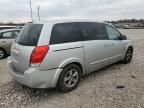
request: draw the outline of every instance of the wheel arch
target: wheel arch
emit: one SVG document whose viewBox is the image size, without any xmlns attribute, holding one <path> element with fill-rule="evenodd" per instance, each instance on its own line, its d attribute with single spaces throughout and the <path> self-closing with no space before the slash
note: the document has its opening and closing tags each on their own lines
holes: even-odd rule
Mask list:
<svg viewBox="0 0 144 108">
<path fill-rule="evenodd" d="M 7 55 L 8 53 L 4 48 L 0 47 L 0 49 L 4 50 Z"/>
<path fill-rule="evenodd" d="M 129 43 L 126 47 L 124 55 L 127 51 L 129 49 L 127 48 L 132 48 L 133 51 L 134 49 L 134 47 L 132 43 Z"/>
<path fill-rule="evenodd" d="M 78 60 L 71 59 L 71 60 L 66 61 L 61 64 L 61 68 L 64 69 L 66 67 L 73 64 L 78 65 L 76 66 L 80 67 L 81 71 L 80 76 L 80 78 L 83 73 L 83 71 L 84 67 L 82 66 L 83 64 Z M 60 73 L 56 82 L 56 88 L 58 88 L 59 90 L 60 85 L 59 84 L 61 76 L 62 74 L 63 76 L 62 72 L 63 74 L 63 70 L 60 72 Z"/>
<path fill-rule="evenodd" d="M 128 44 L 125 49 L 123 53 L 122 60 L 123 60 L 128 49 L 128 48 L 132 48 L 132 52 L 134 49 L 134 48 L 132 44 Z"/>
<path fill-rule="evenodd" d="M 71 64 L 75 64 L 79 66 L 81 69 L 81 74 L 83 74 L 85 72 L 84 61 L 77 58 L 71 58 L 69 59 L 68 59 L 62 62 L 59 66 L 59 68 L 63 68 L 62 69 L 67 66 Z"/>
<path fill-rule="evenodd" d="M 125 55 L 128 49 L 131 48 L 133 52 L 133 49 L 134 51 L 133 45 L 128 45 L 125 50 L 124 56 Z"/>
<path fill-rule="evenodd" d="M 130 45 L 127 49 L 128 51 L 128 48 L 132 49 L 132 53 L 134 49 L 132 45 Z"/>
</svg>

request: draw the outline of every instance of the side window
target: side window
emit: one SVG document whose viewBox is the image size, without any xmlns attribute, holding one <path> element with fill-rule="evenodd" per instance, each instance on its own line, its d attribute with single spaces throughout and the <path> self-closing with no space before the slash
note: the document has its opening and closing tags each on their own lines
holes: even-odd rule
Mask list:
<svg viewBox="0 0 144 108">
<path fill-rule="evenodd" d="M 9 38 L 14 38 L 12 36 L 12 32 L 6 32 L 2 33 L 1 37 L 6 39 Z"/>
<path fill-rule="evenodd" d="M 19 32 L 20 31 L 13 31 L 12 34 L 11 34 L 13 38 L 16 38 L 18 36 Z"/>
<path fill-rule="evenodd" d="M 119 38 L 121 35 L 116 29 L 110 26 L 106 25 L 106 29 L 110 40 L 119 40 Z"/>
<path fill-rule="evenodd" d="M 99 23 L 85 22 L 80 22 L 79 25 L 81 33 L 82 34 L 83 34 L 85 40 L 107 40 L 108 38 L 106 30 L 104 24 Z"/>
<path fill-rule="evenodd" d="M 77 24 L 75 23 L 60 23 L 55 25 L 54 24 L 52 31 L 50 40 L 50 44 L 56 44 L 63 43 L 74 42 L 81 41 L 81 37 L 78 31 Z"/>
</svg>

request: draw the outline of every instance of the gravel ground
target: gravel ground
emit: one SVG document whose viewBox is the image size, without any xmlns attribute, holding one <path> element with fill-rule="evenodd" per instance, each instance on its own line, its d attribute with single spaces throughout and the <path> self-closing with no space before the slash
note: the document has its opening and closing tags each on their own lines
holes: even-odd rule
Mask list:
<svg viewBox="0 0 144 108">
<path fill-rule="evenodd" d="M 69 93 L 61 93 L 54 89 L 51 90 L 47 89 L 31 89 L 27 87 L 24 87 L 19 84 L 13 80 L 11 76 L 7 73 L 6 61 L 5 59 L 1 60 L 0 61 L 0 108 L 144 108 L 144 34 L 144 30 L 120 30 L 125 34 L 129 37 L 129 38 L 133 40 L 135 47 L 133 61 L 129 64 L 125 64 L 117 63 L 97 71 L 83 77 L 77 89 Z"/>
</svg>

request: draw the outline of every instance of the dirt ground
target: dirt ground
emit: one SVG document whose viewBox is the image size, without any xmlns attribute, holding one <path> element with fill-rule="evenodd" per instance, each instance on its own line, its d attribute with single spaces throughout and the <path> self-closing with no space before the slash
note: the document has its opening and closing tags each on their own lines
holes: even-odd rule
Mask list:
<svg viewBox="0 0 144 108">
<path fill-rule="evenodd" d="M 125 64 L 117 63 L 97 71 L 83 77 L 77 89 L 69 93 L 62 93 L 54 89 L 51 90 L 47 89 L 41 89 L 37 90 L 22 86 L 13 80 L 11 76 L 8 74 L 6 64 L 6 59 L 0 60 L 0 108 L 144 108 L 144 30 L 138 29 L 140 30 L 121 30 L 123 34 L 126 34 L 133 42 L 135 47 L 133 61 L 129 64 Z"/>
</svg>

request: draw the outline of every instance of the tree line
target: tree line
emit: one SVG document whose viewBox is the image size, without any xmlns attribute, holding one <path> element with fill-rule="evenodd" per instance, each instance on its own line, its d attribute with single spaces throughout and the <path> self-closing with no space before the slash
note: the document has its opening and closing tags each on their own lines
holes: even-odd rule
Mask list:
<svg viewBox="0 0 144 108">
<path fill-rule="evenodd" d="M 140 20 L 136 19 L 122 19 L 124 20 L 111 21 L 106 21 L 106 22 L 115 24 L 120 23 L 143 23 L 144 25 L 144 19 L 138 19 Z"/>
</svg>

